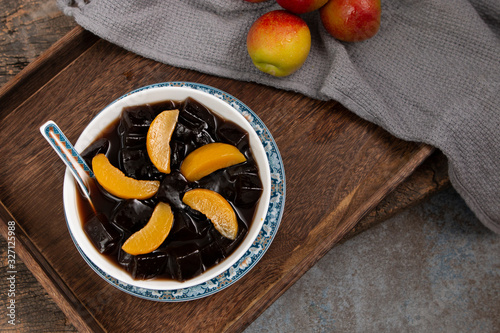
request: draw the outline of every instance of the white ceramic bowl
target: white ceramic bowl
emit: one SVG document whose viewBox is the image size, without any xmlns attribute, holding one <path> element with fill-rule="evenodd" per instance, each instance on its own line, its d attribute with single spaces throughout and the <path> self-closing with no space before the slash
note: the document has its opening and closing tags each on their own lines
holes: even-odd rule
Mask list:
<svg viewBox="0 0 500 333">
<path fill-rule="evenodd" d="M 175 100 L 182 101 L 188 97 L 192 97 L 220 116 L 237 124 L 249 133 L 250 145 L 259 169 L 259 173 L 264 189 L 256 210 L 254 218 L 247 235 L 243 241 L 235 251 L 221 263 L 213 267 L 202 274 L 185 282 L 158 280 L 134 280 L 129 273 L 113 264 L 97 251 L 84 232 L 77 208 L 77 187 L 68 169 L 64 177 L 63 196 L 64 208 L 69 231 L 78 249 L 89 264 L 99 275 L 103 276 L 102 272 L 126 285 L 153 290 L 177 290 L 183 288 L 187 288 L 201 284 L 219 275 L 227 270 L 245 254 L 255 240 L 261 230 L 268 210 L 271 188 L 271 178 L 269 162 L 261 140 L 244 116 L 228 103 L 215 94 L 216 88 L 207 93 L 201 89 L 202 85 L 181 83 L 164 83 L 141 88 L 125 95 L 115 101 L 102 110 L 89 124 L 83 131 L 75 145 L 76 150 L 80 152 L 93 142 L 97 136 L 105 130 L 109 124 L 119 117 L 124 107 L 169 100 Z"/>
</svg>

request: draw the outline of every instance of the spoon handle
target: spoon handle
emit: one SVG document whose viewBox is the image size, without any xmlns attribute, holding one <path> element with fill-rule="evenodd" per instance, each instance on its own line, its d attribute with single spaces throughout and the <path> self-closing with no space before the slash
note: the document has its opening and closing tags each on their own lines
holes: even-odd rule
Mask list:
<svg viewBox="0 0 500 333">
<path fill-rule="evenodd" d="M 90 194 L 89 189 L 86 184 L 87 184 L 86 179 L 95 177 L 92 171 L 60 129 L 54 121 L 48 121 L 40 127 L 41 134 L 42 134 L 63 161 L 67 166 L 82 190 L 85 196 L 90 200 Z"/>
</svg>

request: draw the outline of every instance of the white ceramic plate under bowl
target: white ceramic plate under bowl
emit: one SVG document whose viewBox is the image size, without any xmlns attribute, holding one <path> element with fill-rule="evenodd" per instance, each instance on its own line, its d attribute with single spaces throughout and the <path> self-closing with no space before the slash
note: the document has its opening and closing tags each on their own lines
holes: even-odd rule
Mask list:
<svg viewBox="0 0 500 333">
<path fill-rule="evenodd" d="M 115 287 L 132 295 L 151 300 L 170 302 L 193 300 L 213 294 L 233 284 L 254 267 L 269 247 L 278 229 L 283 212 L 285 199 L 285 176 L 282 160 L 276 144 L 269 131 L 259 118 L 245 105 L 233 96 L 210 86 L 187 82 L 166 82 L 139 88 L 117 99 L 100 112 L 85 129 L 76 143 L 75 148 L 81 152 L 112 122 L 120 116 L 123 107 L 169 100 L 182 101 L 188 97 L 192 97 L 222 117 L 236 123 L 249 133 L 250 145 L 259 169 L 259 173 L 264 189 L 256 210 L 255 216 L 247 235 L 243 241 L 233 253 L 222 262 L 196 277 L 184 282 L 160 280 L 135 280 L 124 270 L 111 263 L 97 251 L 84 232 L 77 208 L 77 191 L 76 184 L 68 169 L 65 174 L 63 190 L 63 199 L 66 219 L 70 234 L 80 254 L 95 272 Z"/>
</svg>

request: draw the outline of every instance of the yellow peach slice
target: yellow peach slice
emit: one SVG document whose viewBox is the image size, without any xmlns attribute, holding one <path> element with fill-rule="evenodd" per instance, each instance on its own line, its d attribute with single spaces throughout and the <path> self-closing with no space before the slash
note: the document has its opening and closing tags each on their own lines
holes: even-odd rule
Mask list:
<svg viewBox="0 0 500 333">
<path fill-rule="evenodd" d="M 176 125 L 179 113 L 179 110 L 166 110 L 155 117 L 150 126 L 147 135 L 147 151 L 152 163 L 153 163 L 160 172 L 166 173 L 170 173 L 170 155 L 171 157 L 170 141 Z"/>
<path fill-rule="evenodd" d="M 181 172 L 188 181 L 196 181 L 213 172 L 220 169 L 247 161 L 245 157 L 236 147 L 229 144 L 221 143 L 209 143 L 191 152 L 184 160 L 181 165 L 180 170 Z"/>
<path fill-rule="evenodd" d="M 92 160 L 92 166 L 94 174 L 99 184 L 108 192 L 120 198 L 127 199 L 146 199 L 155 195 L 159 188 L 161 182 L 157 181 L 139 180 L 127 176 L 120 170 L 112 165 L 104 154 L 97 154 Z"/>
<path fill-rule="evenodd" d="M 199 188 L 201 189 L 194 189 L 186 192 L 183 198 L 183 202 L 193 209 L 203 213 L 214 225 L 215 229 L 225 237 L 232 240 L 236 238 L 238 230 L 238 225 L 235 212 L 230 204 L 226 199 L 216 192 L 209 190 Z"/>
<path fill-rule="evenodd" d="M 129 254 L 136 255 L 149 253 L 157 249 L 164 241 L 167 237 L 172 227 L 174 216 L 170 207 L 167 203 L 159 202 L 155 208 L 149 221 L 142 229 L 136 232 L 129 237 L 122 246 L 122 249 Z"/>
</svg>

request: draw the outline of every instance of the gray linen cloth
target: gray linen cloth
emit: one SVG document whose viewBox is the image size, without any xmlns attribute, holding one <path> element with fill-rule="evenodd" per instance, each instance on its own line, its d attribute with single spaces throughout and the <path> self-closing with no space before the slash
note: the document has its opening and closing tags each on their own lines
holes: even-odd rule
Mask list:
<svg viewBox="0 0 500 333">
<path fill-rule="evenodd" d="M 481 222 L 495 232 L 500 234 L 500 0 L 382 0 L 381 28 L 378 34 L 368 41 L 355 43 L 342 43 L 329 36 L 321 25 L 318 11 L 302 15 L 310 27 L 312 35 L 312 49 L 304 66 L 297 72 L 285 78 L 276 78 L 260 72 L 253 65 L 246 51 L 246 34 L 252 23 L 265 12 L 280 8 L 274 0 L 256 4 L 238 0 L 157 0 L 145 1 L 123 0 L 59 0 L 59 5 L 65 14 L 73 16 L 78 24 L 102 38 L 140 55 L 175 66 L 240 80 L 246 80 L 298 92 L 317 99 L 338 101 L 361 117 L 380 126 L 403 140 L 424 142 L 440 149 L 449 159 L 449 173 L 452 184 Z"/>
</svg>

